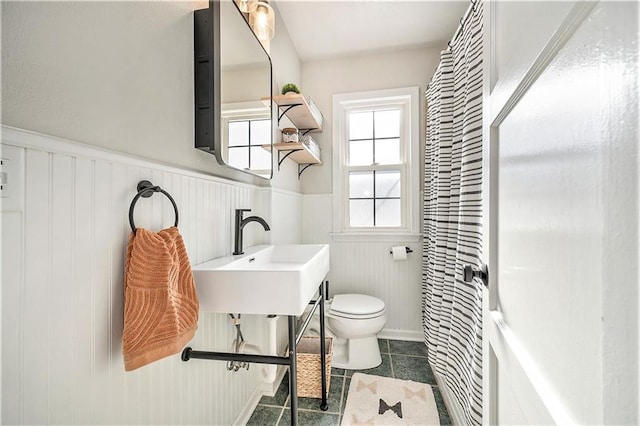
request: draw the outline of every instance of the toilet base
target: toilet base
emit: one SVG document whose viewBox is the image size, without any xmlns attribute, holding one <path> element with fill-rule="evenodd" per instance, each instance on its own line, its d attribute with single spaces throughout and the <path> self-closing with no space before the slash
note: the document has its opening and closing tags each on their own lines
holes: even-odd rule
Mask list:
<svg viewBox="0 0 640 426">
<path fill-rule="evenodd" d="M 369 337 L 345 339 L 338 339 L 338 343 L 334 341 L 334 354 L 332 360 L 332 366 L 336 368 L 355 370 L 368 369 L 376 367 L 382 363 L 377 337 L 374 335 Z"/>
</svg>

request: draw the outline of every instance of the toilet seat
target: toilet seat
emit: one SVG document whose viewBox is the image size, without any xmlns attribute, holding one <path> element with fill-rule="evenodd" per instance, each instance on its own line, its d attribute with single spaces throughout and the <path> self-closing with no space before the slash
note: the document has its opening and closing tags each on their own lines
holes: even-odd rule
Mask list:
<svg viewBox="0 0 640 426">
<path fill-rule="evenodd" d="M 379 317 L 385 313 L 385 305 L 383 301 L 375 297 L 361 294 L 340 294 L 333 297 L 329 314 L 338 317 L 350 319 L 367 319 Z"/>
</svg>

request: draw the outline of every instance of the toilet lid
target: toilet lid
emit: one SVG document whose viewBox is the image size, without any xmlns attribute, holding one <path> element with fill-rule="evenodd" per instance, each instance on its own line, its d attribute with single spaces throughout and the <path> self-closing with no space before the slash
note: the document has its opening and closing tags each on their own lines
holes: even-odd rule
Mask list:
<svg viewBox="0 0 640 426">
<path fill-rule="evenodd" d="M 385 305 L 383 301 L 375 297 L 361 294 L 342 294 L 334 296 L 331 305 L 330 312 L 336 314 L 363 316 L 368 316 L 378 314 L 385 310 Z"/>
</svg>

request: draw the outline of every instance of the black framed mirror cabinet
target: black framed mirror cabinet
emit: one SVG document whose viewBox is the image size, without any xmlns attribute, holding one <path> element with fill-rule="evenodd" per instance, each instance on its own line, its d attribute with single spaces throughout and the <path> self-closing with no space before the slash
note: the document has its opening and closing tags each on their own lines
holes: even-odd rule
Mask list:
<svg viewBox="0 0 640 426">
<path fill-rule="evenodd" d="M 246 19 L 233 0 L 210 1 L 207 9 L 196 10 L 194 14 L 195 134 L 195 147 L 215 156 L 220 164 L 266 179 L 272 178 L 272 137 L 273 133 L 272 110 L 272 70 L 271 59 L 251 29 Z"/>
</svg>

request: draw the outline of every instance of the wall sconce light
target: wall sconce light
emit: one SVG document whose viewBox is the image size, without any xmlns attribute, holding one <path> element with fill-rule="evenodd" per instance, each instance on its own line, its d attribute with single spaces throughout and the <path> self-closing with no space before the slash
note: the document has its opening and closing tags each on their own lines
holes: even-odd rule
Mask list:
<svg viewBox="0 0 640 426">
<path fill-rule="evenodd" d="M 236 4 L 241 12 L 248 14 L 254 12 L 258 6 L 258 0 L 235 0 Z"/>
<path fill-rule="evenodd" d="M 274 37 L 274 12 L 272 8 L 266 0 L 261 1 L 257 1 L 256 9 L 249 14 L 249 24 L 259 40 L 266 42 Z"/>
</svg>

